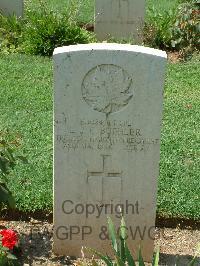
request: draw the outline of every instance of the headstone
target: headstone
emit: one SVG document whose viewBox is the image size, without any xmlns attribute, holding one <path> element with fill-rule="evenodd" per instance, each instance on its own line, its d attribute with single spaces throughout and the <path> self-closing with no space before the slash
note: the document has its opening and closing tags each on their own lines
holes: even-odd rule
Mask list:
<svg viewBox="0 0 200 266">
<path fill-rule="evenodd" d="M 96 0 L 95 7 L 95 32 L 97 36 L 98 40 L 106 40 L 110 38 L 119 39 L 119 40 L 124 39 L 133 39 L 139 42 L 142 38 L 142 34 L 144 21 L 145 11 L 145 0 Z"/>
<path fill-rule="evenodd" d="M 159 173 L 160 134 L 162 114 L 163 88 L 166 60 L 166 53 L 158 50 L 137 46 L 118 44 L 89 44 L 56 48 L 54 53 L 54 171 L 54 251 L 58 254 L 65 254 L 73 256 L 81 256 L 81 246 L 92 247 L 104 253 L 110 253 L 110 241 L 108 241 L 107 216 L 111 217 L 118 227 L 120 220 L 120 211 L 124 215 L 129 234 L 128 243 L 130 248 L 135 250 L 141 244 L 145 260 L 149 261 L 153 251 L 153 235 L 156 213 L 157 178 Z"/>
<path fill-rule="evenodd" d="M 17 16 L 18 17 L 22 17 L 23 15 L 23 4 L 24 6 L 23 0 L 0 0 L 0 11 L 2 14 L 7 16 L 8 15 L 13 15 L 13 14 Z"/>
</svg>

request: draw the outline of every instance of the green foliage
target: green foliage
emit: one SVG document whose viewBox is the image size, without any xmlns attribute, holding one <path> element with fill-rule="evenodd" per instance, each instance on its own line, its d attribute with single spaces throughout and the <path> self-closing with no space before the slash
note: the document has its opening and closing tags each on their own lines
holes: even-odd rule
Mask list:
<svg viewBox="0 0 200 266">
<path fill-rule="evenodd" d="M 3 247 L 0 243 L 0 265 L 3 266 L 19 266 L 19 264 L 16 257 L 13 255 L 7 247 Z"/>
<path fill-rule="evenodd" d="M 183 3 L 193 3 L 199 1 L 197 0 L 178 0 L 178 3 L 182 4 Z"/>
<path fill-rule="evenodd" d="M 152 47 L 157 48 L 162 48 L 160 49 L 168 48 L 168 50 L 171 46 L 172 32 L 172 28 L 175 22 L 176 16 L 176 10 L 174 9 L 164 10 L 166 11 L 161 12 L 153 6 L 153 7 L 148 9 L 147 11 L 147 15 L 148 19 L 145 24 L 144 31 L 144 43 Z"/>
<path fill-rule="evenodd" d="M 114 259 L 107 255 L 105 255 L 99 252 L 94 249 L 85 247 L 87 248 L 84 249 L 93 255 L 98 257 L 108 266 L 136 266 L 136 263 L 128 247 L 126 242 L 127 238 L 128 238 L 126 225 L 123 217 L 122 216 L 120 227 L 117 235 L 114 224 L 110 218 L 108 218 L 108 230 L 111 242 L 112 249 L 113 251 Z M 140 266 L 145 266 L 145 263 L 142 255 L 141 248 L 139 248 L 137 260 L 138 261 L 137 265 Z M 159 250 L 157 250 L 157 251 L 153 256 L 151 265 L 154 266 L 159 266 Z M 188 265 L 189 266 L 193 266 L 196 264 L 197 260 L 197 255 L 196 255 Z M 99 265 L 93 258 L 92 260 L 92 264 L 93 266 L 97 266 Z M 80 266 L 85 266 L 88 264 L 83 261 L 83 262 L 79 263 Z M 198 254 L 199 253 L 199 249 L 198 247 L 197 254 Z M 180 264 L 176 263 L 177 266 Z"/>
<path fill-rule="evenodd" d="M 15 159 L 13 155 L 13 150 L 9 143 L 4 140 L 1 140 L 0 143 L 0 211 L 4 203 L 5 204 L 11 208 L 14 208 L 15 206 L 15 201 L 11 193 L 6 184 L 7 178 L 6 180 L 6 176 L 9 172 L 10 168 L 13 168 L 15 164 Z"/>
<path fill-rule="evenodd" d="M 13 169 L 16 164 L 16 161 L 19 159 L 25 162 L 26 162 L 26 159 L 22 156 L 16 156 L 15 153 L 16 148 L 19 144 L 18 141 L 14 141 L 10 142 L 4 139 L 0 139 L 0 211 L 4 205 L 5 205 L 11 208 L 15 208 L 15 200 L 12 194 L 7 185 L 8 180 L 7 176 L 12 168 Z"/>
<path fill-rule="evenodd" d="M 21 210 L 26 211 L 44 210 L 48 211 L 52 209 L 52 175 L 53 171 L 52 166 L 52 149 L 53 145 L 52 140 L 52 112 L 53 108 L 52 103 L 52 60 L 47 57 L 33 56 L 21 54 L 0 55 L 1 81 L 1 91 L 0 104 L 1 108 L 0 117 L 0 131 L 5 132 L 9 127 L 9 132 L 14 132 L 13 135 L 20 134 L 21 138 L 21 142 L 20 153 L 25 154 L 28 159 L 29 164 L 24 164 L 18 163 L 10 173 L 8 177 L 8 186 L 15 196 L 16 203 L 16 207 Z"/>
<path fill-rule="evenodd" d="M 19 19 L 15 16 L 4 17 L 3 15 L 0 15 L 0 52 L 5 53 L 23 52 L 28 54 L 43 55 L 51 56 L 55 48 L 60 46 L 76 44 L 81 43 L 88 43 L 94 41 L 94 35 L 90 33 L 86 30 L 78 25 L 77 5 L 72 1 L 69 7 L 61 12 L 51 11 L 43 1 L 39 1 L 40 5 L 38 8 L 37 12 L 30 10 L 26 10 L 26 17 L 23 19 Z"/>
<path fill-rule="evenodd" d="M 173 27 L 172 32 L 172 42 L 171 40 L 172 47 L 176 48 L 178 50 L 188 47 L 192 48 L 196 48 L 200 50 L 200 2 L 198 3 L 185 3 L 179 6 L 176 21 Z"/>
<path fill-rule="evenodd" d="M 114 225 L 111 219 L 112 218 L 108 218 L 108 230 L 111 242 L 113 252 L 114 256 L 114 261 L 110 256 L 102 254 L 94 249 L 89 248 L 85 248 L 87 252 L 88 251 L 94 255 L 99 257 L 108 266 L 136 266 L 135 260 L 134 259 L 127 245 L 126 241 L 128 236 L 127 234 L 127 230 L 125 222 L 123 217 L 122 217 L 120 226 L 118 234 L 117 233 Z M 139 247 L 138 258 L 137 256 L 138 266 L 145 266 L 144 261 L 142 255 L 141 249 Z M 153 257 L 152 262 L 152 266 L 158 266 L 159 260 L 159 252 L 157 252 Z M 95 261 L 95 265 L 99 265 L 96 263 Z"/>
<path fill-rule="evenodd" d="M 64 9 L 69 8 L 71 9 L 71 5 L 76 11 L 76 18 L 75 17 L 72 19 L 76 19 L 77 23 L 78 22 L 85 23 L 93 23 L 94 19 L 94 0 L 45 0 L 27 0 L 26 3 L 27 9 L 37 12 L 41 7 L 41 5 L 45 5 L 49 10 L 54 10 L 52 11 L 62 13 Z"/>
<path fill-rule="evenodd" d="M 4 131 L 8 128 L 13 132 L 19 132 L 24 142 L 19 151 L 25 153 L 29 161 L 28 165 L 22 164 L 17 164 L 15 168 L 10 172 L 8 182 L 9 187 L 15 196 L 17 208 L 23 211 L 29 211 L 42 210 L 51 211 L 53 206 L 52 191 L 52 149 L 53 145 L 52 140 L 52 119 L 53 114 L 52 97 L 52 60 L 46 57 L 11 54 L 11 55 L 0 55 L 1 81 L 1 91 L 0 104 L 1 108 L 0 119 L 0 130 Z M 200 114 L 199 73 L 200 63 L 199 56 L 197 55 L 187 62 L 172 64 L 168 63 L 164 95 L 164 113 L 161 142 L 161 154 L 159 184 L 158 198 L 157 203 L 158 214 L 162 216 L 196 219 L 200 218 L 200 197 L 199 193 L 200 189 L 200 174 L 199 167 L 200 163 L 199 148 L 199 138 L 198 129 Z"/>
<path fill-rule="evenodd" d="M 10 190 L 9 190 L 7 186 L 4 182 L 0 182 L 0 212 L 4 204 L 5 205 L 6 205 L 11 208 L 15 208 L 15 201 Z"/>
<path fill-rule="evenodd" d="M 23 21 L 15 16 L 4 17 L 4 16 L 0 14 L 0 52 L 5 53 L 12 53 L 20 50 L 19 46 L 20 46 L 22 34 Z"/>
<path fill-rule="evenodd" d="M 145 24 L 144 31 L 144 43 L 152 47 L 171 50 L 181 50 L 184 48 L 195 48 L 200 49 L 200 3 L 194 3 L 194 1 L 179 1 L 176 6 L 167 10 L 162 11 L 155 7 L 156 6 L 150 7 L 147 11 L 147 20 Z M 179 4 L 183 2 L 185 4 Z"/>
<path fill-rule="evenodd" d="M 55 47 L 82 43 L 87 43 L 95 41 L 94 33 L 93 35 L 80 26 L 86 23 L 93 23 L 91 12 L 93 12 L 93 2 L 89 0 L 70 0 L 66 3 L 64 0 L 60 0 L 55 4 L 53 0 L 49 1 L 35 0 L 26 2 L 26 10 L 24 19 L 18 19 L 14 16 L 8 17 L 4 17 L 0 14 L 0 52 L 6 53 L 21 52 L 28 54 L 51 56 Z M 183 0 L 165 1 L 149 0 L 145 26 L 144 31 L 144 44 L 156 48 L 175 50 L 188 50 L 199 49 L 200 42 L 199 9 L 199 4 L 193 4 L 191 0 Z M 114 39 L 110 38 L 109 42 Z M 134 41 L 127 41 L 132 43 Z M 184 4 L 179 4 L 184 2 Z"/>
<path fill-rule="evenodd" d="M 200 146 L 199 132 L 200 106 L 199 81 L 200 57 L 198 55 L 189 61 L 184 63 L 169 64 L 167 74 L 164 93 L 164 113 L 161 140 L 161 159 L 160 164 L 159 187 L 157 205 L 159 215 L 170 217 L 184 217 L 196 219 L 200 218 L 200 193 L 200 173 L 199 169 L 200 161 L 200 157 L 198 153 Z"/>
<path fill-rule="evenodd" d="M 28 11 L 27 14 L 27 22 L 25 25 L 23 37 L 23 49 L 27 54 L 31 54 L 44 55 L 51 56 L 55 48 L 60 46 L 71 45 L 75 44 L 82 43 L 82 44 L 92 42 L 93 38 L 91 34 L 87 31 L 79 26 L 76 21 L 76 6 L 72 6 L 66 10 L 60 13 L 49 10 L 44 4 L 40 11 L 36 12 Z"/>
</svg>

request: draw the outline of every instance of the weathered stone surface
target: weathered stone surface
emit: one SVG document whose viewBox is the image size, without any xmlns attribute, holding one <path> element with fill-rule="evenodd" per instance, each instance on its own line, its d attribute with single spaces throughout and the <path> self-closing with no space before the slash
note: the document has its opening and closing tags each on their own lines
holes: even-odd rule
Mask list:
<svg viewBox="0 0 200 266">
<path fill-rule="evenodd" d="M 128 241 L 130 248 L 135 250 L 141 243 L 146 261 L 149 261 L 153 250 L 153 228 L 155 224 L 156 206 L 157 180 L 159 172 L 160 133 L 162 114 L 163 87 L 166 59 L 166 53 L 161 51 L 137 46 L 113 44 L 89 44 L 57 48 L 54 52 L 54 163 L 54 249 L 55 253 L 81 256 L 81 246 L 93 247 L 105 253 L 110 253 L 110 243 L 107 239 L 107 232 L 104 228 L 107 224 L 107 216 L 111 216 L 118 227 L 120 222 L 120 208 L 123 213 L 126 221 L 129 235 Z"/>
<path fill-rule="evenodd" d="M 18 17 L 22 17 L 23 15 L 23 7 L 24 3 L 23 0 L 0 0 L 0 13 L 1 11 L 3 15 L 11 15 L 15 14 Z"/>
<path fill-rule="evenodd" d="M 95 32 L 97 36 L 98 40 L 104 40 L 108 39 L 112 37 L 116 39 L 133 39 L 139 42 L 142 38 L 142 34 L 144 21 L 145 11 L 145 0 L 95 0 Z"/>
</svg>

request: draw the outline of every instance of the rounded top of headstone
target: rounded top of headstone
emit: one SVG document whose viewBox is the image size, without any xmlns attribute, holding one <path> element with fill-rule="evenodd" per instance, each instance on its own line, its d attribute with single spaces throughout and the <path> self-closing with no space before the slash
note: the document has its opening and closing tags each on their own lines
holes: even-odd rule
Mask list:
<svg viewBox="0 0 200 266">
<path fill-rule="evenodd" d="M 74 45 L 59 47 L 55 48 L 53 55 L 55 56 L 56 55 L 64 53 L 68 53 L 84 51 L 90 51 L 94 50 L 99 51 L 97 50 L 108 51 L 123 51 L 139 53 L 149 55 L 160 57 L 166 59 L 167 57 L 167 55 L 165 51 L 160 50 L 146 47 L 142 46 L 126 44 L 108 43 L 93 43 L 91 44 L 82 44 Z"/>
</svg>

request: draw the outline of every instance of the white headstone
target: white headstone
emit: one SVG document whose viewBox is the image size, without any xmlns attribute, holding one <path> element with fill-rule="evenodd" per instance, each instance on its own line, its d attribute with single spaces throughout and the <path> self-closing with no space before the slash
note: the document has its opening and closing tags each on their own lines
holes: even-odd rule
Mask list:
<svg viewBox="0 0 200 266">
<path fill-rule="evenodd" d="M 98 40 L 106 40 L 112 37 L 112 38 L 121 40 L 122 39 L 129 39 L 133 38 L 134 40 L 138 41 L 142 39 L 142 34 L 144 21 L 145 11 L 145 0 L 96 0 L 95 7 L 95 32 L 97 36 Z"/>
<path fill-rule="evenodd" d="M 13 14 L 17 16 L 18 17 L 22 17 L 23 15 L 23 4 L 24 6 L 23 0 L 0 0 L 0 12 L 4 15 L 13 15 Z"/>
<path fill-rule="evenodd" d="M 166 60 L 166 53 L 161 51 L 137 46 L 118 44 L 90 44 L 56 48 L 54 53 L 54 143 L 54 253 L 80 256 L 82 246 L 95 248 L 105 254 L 109 252 L 110 246 L 105 229 L 107 222 L 107 216 L 111 217 L 115 224 L 119 225 L 120 219 L 120 207 L 123 212 L 129 230 L 129 248 L 136 250 L 141 243 L 145 260 L 149 261 L 153 251 L 153 228 L 155 224 L 156 208 L 157 180 L 159 168 L 160 134 L 162 114 L 163 88 Z"/>
</svg>

